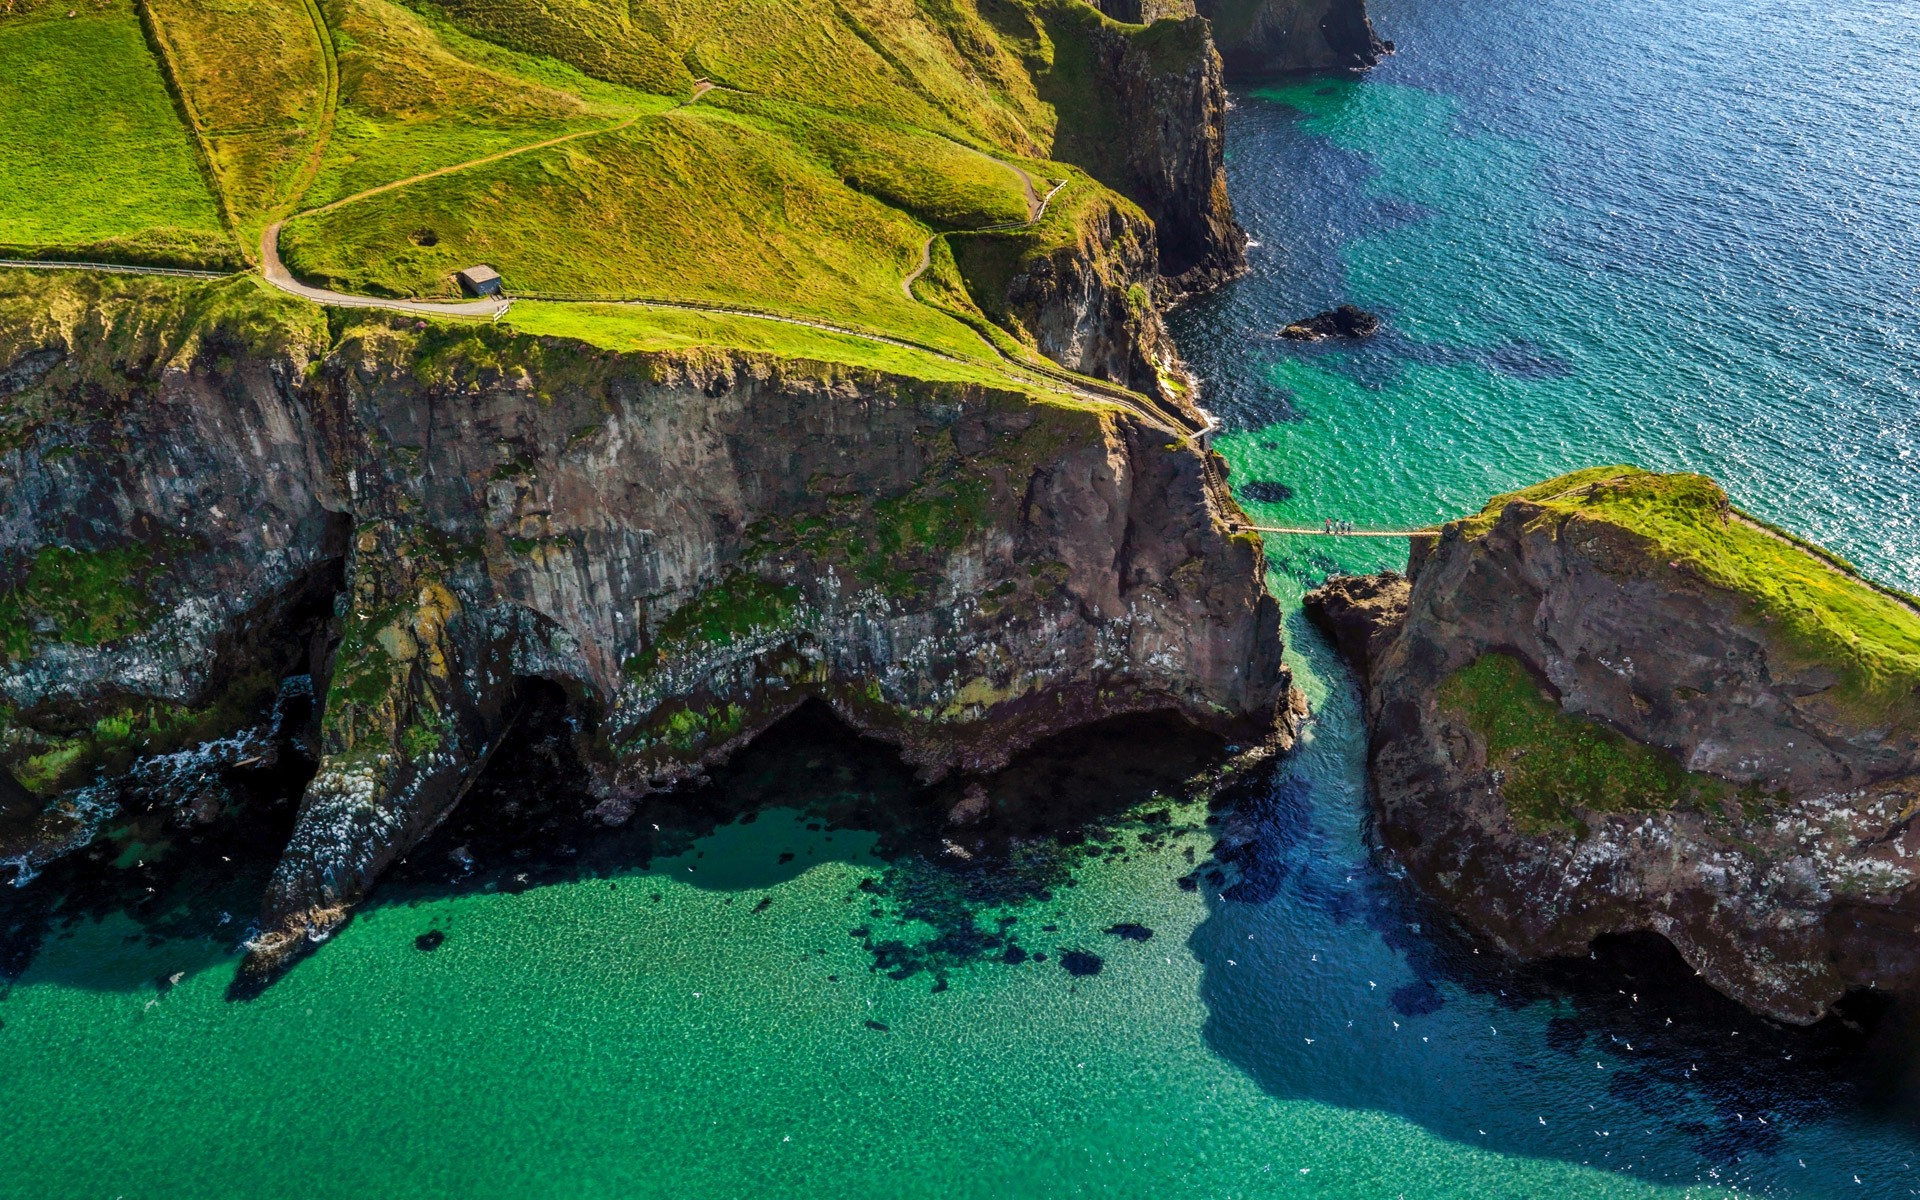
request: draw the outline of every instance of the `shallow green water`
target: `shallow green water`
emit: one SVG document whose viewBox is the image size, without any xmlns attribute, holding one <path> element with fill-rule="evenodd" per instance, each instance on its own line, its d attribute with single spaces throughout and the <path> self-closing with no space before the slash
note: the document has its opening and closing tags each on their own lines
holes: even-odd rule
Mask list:
<svg viewBox="0 0 1920 1200">
<path fill-rule="evenodd" d="M 1151 760 L 1186 753 L 1131 733 L 1081 746 L 1019 786 L 1075 797 L 1066 838 L 1022 840 L 1017 872 L 962 866 L 848 802 L 921 802 L 873 751 L 801 730 L 754 754 L 699 811 L 777 806 L 720 828 L 686 808 L 642 813 L 629 833 L 587 846 L 550 838 L 526 861 L 475 842 L 471 877 L 447 866 L 464 830 L 443 830 L 371 910 L 257 1001 L 228 1002 L 235 938 L 259 884 L 208 846 L 129 846 L 119 892 L 69 901 L 79 920 L 7 942 L 33 958 L 0 1001 L 0 1196 L 1034 1196 L 1593 1197 L 1660 1195 L 1900 1196 L 1920 1187 L 1909 1111 L 1889 1102 L 1874 1070 L 1904 1051 L 1842 1030 L 1777 1031 L 1741 1015 L 1656 957 L 1624 950 L 1552 971 L 1516 972 L 1448 933 L 1367 850 L 1361 740 L 1349 681 L 1295 616 L 1289 651 L 1317 713 L 1296 757 L 1240 787 L 1219 825 Z M 1181 315 L 1178 333 L 1229 424 L 1236 483 L 1285 483 L 1293 498 L 1254 506 L 1259 515 L 1385 523 L 1450 517 L 1504 488 L 1597 460 L 1713 470 L 1747 506 L 1842 549 L 1889 582 L 1920 586 L 1920 534 L 1913 519 L 1915 263 L 1912 14 L 1871 0 L 1809 5 L 1380 1 L 1377 20 L 1405 51 L 1366 80 L 1241 91 L 1232 129 L 1234 192 L 1260 245 L 1248 280 Z M 1289 603 L 1327 571 L 1391 565 L 1403 551 L 1389 544 L 1274 541 L 1274 586 Z M 1384 310 L 1389 331 L 1360 349 L 1286 349 L 1267 336 L 1281 323 L 1345 299 Z M 144 891 L 139 870 L 198 852 L 203 862 Z M 1097 975 L 1061 969 L 1072 950 L 1102 957 Z"/>
<path fill-rule="evenodd" d="M 11 1195 L 1036 1195 L 1631 1195 L 1643 1189 L 1562 1162 L 1517 1160 L 1457 1144 L 1396 1117 L 1271 1096 L 1207 1045 L 1209 967 L 1188 943 L 1211 912 L 1207 896 L 1175 887 L 1190 846 L 1204 862 L 1212 838 L 1197 827 L 1127 861 L 1085 866 L 1057 900 L 1007 908 L 1033 947 L 1092 949 L 1106 959 L 1100 974 L 1076 979 L 1053 962 L 985 963 L 950 971 L 948 988 L 870 973 L 873 958 L 848 928 L 892 923 L 867 915 L 871 836 L 812 832 L 786 811 L 723 828 L 687 854 L 614 878 L 375 909 L 257 1002 L 225 1001 L 230 961 L 191 973 L 165 994 L 141 985 L 178 967 L 179 946 L 148 947 L 134 923 L 115 917 L 52 943 L 4 1003 L 0 1050 L 12 1088 L 0 1145 L 0 1189 Z M 1249 971 L 1299 971 L 1323 997 L 1320 1037 L 1363 1046 L 1348 1018 L 1380 1038 L 1393 1010 L 1369 991 L 1327 986 L 1305 930 L 1256 921 L 1242 954 Z M 822 860 L 784 883 L 732 889 L 781 874 L 776 855 L 810 848 Z M 1407 981 L 1391 953 L 1358 953 L 1386 988 Z M 1121 920 L 1152 927 L 1152 939 L 1129 943 L 1102 932 Z M 431 954 L 413 944 L 430 927 L 448 934 Z M 1175 808 L 1175 826 L 1204 817 L 1191 805 Z M 1301 1042 L 1293 1057 L 1310 1070 L 1316 1047 Z"/>
</svg>

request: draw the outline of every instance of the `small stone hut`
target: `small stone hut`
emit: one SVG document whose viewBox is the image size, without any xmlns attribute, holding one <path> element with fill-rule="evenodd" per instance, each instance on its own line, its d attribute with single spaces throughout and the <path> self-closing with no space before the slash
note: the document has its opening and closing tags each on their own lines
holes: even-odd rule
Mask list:
<svg viewBox="0 0 1920 1200">
<path fill-rule="evenodd" d="M 456 272 L 456 277 L 463 291 L 468 295 L 475 298 L 500 295 L 502 291 L 502 281 L 500 275 L 493 268 L 483 265 L 477 265 Z"/>
</svg>

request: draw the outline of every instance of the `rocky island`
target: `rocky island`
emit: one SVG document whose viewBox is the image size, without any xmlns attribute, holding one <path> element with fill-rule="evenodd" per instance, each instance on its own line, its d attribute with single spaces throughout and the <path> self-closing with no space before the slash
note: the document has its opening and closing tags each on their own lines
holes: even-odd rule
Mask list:
<svg viewBox="0 0 1920 1200">
<path fill-rule="evenodd" d="M 1525 958 L 1582 953 L 1596 935 L 1647 930 L 1665 936 L 1709 983 L 1765 1015 L 1797 1025 L 1817 1021 L 1854 988 L 1920 995 L 1920 687 L 1920 602 L 1870 583 L 1837 558 L 1739 511 L 1710 479 L 1609 467 L 1580 472 L 1493 500 L 1484 511 L 1416 542 L 1407 574 L 1331 580 L 1307 604 L 1363 678 L 1380 841 L 1445 908 L 1504 948 Z"/>
</svg>

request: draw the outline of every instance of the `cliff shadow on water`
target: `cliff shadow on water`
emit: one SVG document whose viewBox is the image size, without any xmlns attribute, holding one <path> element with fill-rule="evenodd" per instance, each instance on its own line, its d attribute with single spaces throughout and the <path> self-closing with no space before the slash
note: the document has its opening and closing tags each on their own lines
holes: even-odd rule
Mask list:
<svg viewBox="0 0 1920 1200">
<path fill-rule="evenodd" d="M 694 787 L 646 797 L 624 825 L 611 829 L 596 817 L 585 771 L 571 755 L 572 736 L 557 693 L 531 709 L 454 815 L 395 870 L 375 906 L 396 906 L 476 891 L 502 891 L 604 878 L 610 886 L 652 890 L 667 879 L 727 897 L 778 920 L 773 889 L 827 860 L 870 866 L 847 910 L 847 930 L 872 956 L 871 969 L 901 981 L 923 976 L 942 989 L 949 969 L 1060 954 L 1042 929 L 1022 928 L 1022 908 L 1075 885 L 1075 871 L 1093 858 L 1126 853 L 1128 838 L 1151 847 L 1173 832 L 1172 806 L 1152 802 L 1177 796 L 1220 761 L 1221 741 L 1173 716 L 1119 717 L 1049 739 L 995 775 L 922 784 L 893 748 L 853 732 L 822 703 L 805 704 Z"/>
<path fill-rule="evenodd" d="M 408 908 L 454 897 L 606 880 L 609 887 L 653 890 L 668 877 L 767 913 L 773 888 L 828 860 L 870 865 L 847 915 L 848 932 L 872 955 L 872 970 L 943 987 L 947 970 L 975 964 L 1065 957 L 1044 928 L 1022 929 L 1021 908 L 1075 885 L 1075 870 L 1102 855 L 1156 847 L 1181 832 L 1170 803 L 1221 761 L 1221 740 L 1167 714 L 1120 717 L 1047 740 L 996 775 L 921 784 L 894 748 L 855 733 L 822 704 L 808 702 L 696 785 L 647 797 L 619 827 L 601 821 L 577 747 L 577 722 L 561 689 L 541 679 L 521 679 L 513 725 L 448 820 L 394 867 L 369 908 Z M 230 799 L 215 818 L 188 824 L 175 809 L 143 813 L 104 827 L 88 851 L 59 860 L 24 887 L 0 889 L 0 987 L 39 962 L 64 985 L 116 991 L 168 990 L 182 972 L 233 969 L 249 933 L 253 905 L 289 833 L 314 764 L 305 744 L 311 711 L 303 691 L 276 761 L 225 773 Z M 150 953 L 79 965 L 37 952 L 79 921 L 130 919 L 128 942 L 163 951 L 169 969 L 155 976 Z M 459 935 L 438 917 L 422 917 L 417 947 L 428 951 Z M 244 1001 L 260 990 L 236 979 L 229 996 Z M 1062 964 L 1098 970 L 1096 956 Z"/>
<path fill-rule="evenodd" d="M 1374 843 L 1361 704 L 1353 678 L 1324 638 L 1296 615 L 1287 630 L 1297 670 L 1326 687 L 1295 755 L 1269 774 L 1222 794 L 1214 855 L 1195 871 L 1208 911 L 1187 945 L 1203 966 L 1206 1043 L 1271 1096 L 1394 1114 L 1455 1142 L 1504 1153 L 1629 1169 L 1639 1178 L 1693 1181 L 1709 1170 L 1735 1170 L 1754 1184 L 1797 1169 L 1798 1133 L 1865 1119 L 1911 1128 L 1920 1120 L 1920 1021 L 1884 994 L 1855 993 L 1828 1019 L 1805 1029 L 1764 1020 L 1705 984 L 1664 939 L 1652 934 L 1599 937 L 1586 956 L 1520 964 L 1463 929 L 1416 890 Z"/>
</svg>

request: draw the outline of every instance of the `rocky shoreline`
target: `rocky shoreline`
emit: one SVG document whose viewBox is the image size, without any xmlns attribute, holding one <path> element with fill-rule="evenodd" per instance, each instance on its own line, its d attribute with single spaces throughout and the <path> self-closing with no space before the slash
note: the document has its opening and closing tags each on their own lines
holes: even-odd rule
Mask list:
<svg viewBox="0 0 1920 1200">
<path fill-rule="evenodd" d="M 1713 986 L 1767 1017 L 1798 1025 L 1820 1020 L 1855 989 L 1920 996 L 1920 831 L 1920 608 L 1855 576 L 1845 565 L 1738 512 L 1709 480 L 1608 468 L 1577 474 L 1496 500 L 1483 512 L 1416 543 L 1407 574 L 1333 580 L 1308 598 L 1308 608 L 1364 683 L 1380 841 L 1420 886 L 1468 925 L 1522 959 L 1581 954 L 1598 935 L 1659 933 Z"/>
</svg>

